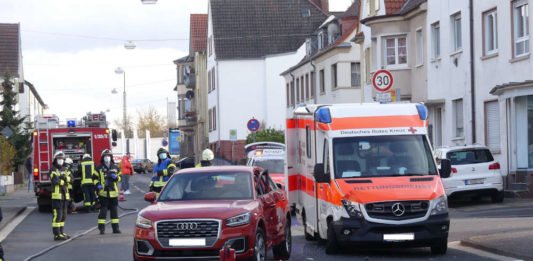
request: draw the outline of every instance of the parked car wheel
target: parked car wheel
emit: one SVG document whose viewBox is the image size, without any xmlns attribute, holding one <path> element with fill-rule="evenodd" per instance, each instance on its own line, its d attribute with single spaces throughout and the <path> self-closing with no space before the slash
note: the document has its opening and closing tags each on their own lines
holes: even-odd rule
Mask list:
<svg viewBox="0 0 533 261">
<path fill-rule="evenodd" d="M 504 191 L 499 191 L 497 192 L 496 192 L 492 195 L 491 196 L 492 202 L 495 203 L 502 203 L 504 200 Z"/>
<path fill-rule="evenodd" d="M 266 239 L 265 234 L 262 228 L 258 227 L 256 232 L 255 241 L 254 251 L 254 255 L 252 259 L 254 261 L 262 261 L 266 260 L 267 252 Z"/>
<path fill-rule="evenodd" d="M 276 260 L 289 260 L 291 252 L 292 246 L 291 224 L 291 222 L 289 218 L 286 225 L 285 226 L 285 236 L 284 241 L 283 241 L 279 244 L 273 247 L 273 252 L 275 261 Z"/>
<path fill-rule="evenodd" d="M 448 246 L 447 238 L 443 239 L 442 239 L 432 245 L 431 246 L 431 253 L 434 255 L 442 255 L 446 254 Z"/>
<path fill-rule="evenodd" d="M 339 247 L 333 226 L 330 221 L 329 225 L 328 223 L 327 233 L 326 250 L 326 254 L 331 255 L 337 254 L 339 251 Z"/>
</svg>

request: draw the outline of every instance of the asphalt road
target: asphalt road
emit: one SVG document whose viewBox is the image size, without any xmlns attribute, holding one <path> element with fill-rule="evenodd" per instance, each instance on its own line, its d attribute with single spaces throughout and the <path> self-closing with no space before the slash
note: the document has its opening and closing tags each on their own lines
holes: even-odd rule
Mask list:
<svg viewBox="0 0 533 261">
<path fill-rule="evenodd" d="M 355 249 L 350 249 L 338 255 L 332 256 L 325 255 L 324 246 L 316 242 L 309 242 L 304 239 L 302 226 L 295 221 L 292 228 L 293 236 L 293 251 L 291 260 L 498 260 L 498 257 L 491 257 L 472 249 L 460 246 L 456 241 L 473 236 L 487 234 L 493 231 L 505 231 L 511 229 L 519 230 L 522 225 L 532 221 L 533 208 L 519 202 L 509 201 L 503 204 L 492 204 L 488 201 L 460 202 L 451 202 L 450 216 L 452 220 L 449 249 L 445 256 L 432 256 L 428 248 L 363 250 Z M 31 260 L 110 260 L 115 261 L 132 260 L 133 233 L 136 214 L 121 217 L 120 225 L 123 234 L 112 234 L 109 224 L 105 235 L 100 235 L 96 229 L 86 234 Z M 7 253 L 8 260 L 25 260 L 29 257 L 57 244 L 53 239 L 51 228 L 51 214 L 32 211 L 25 219 L 6 239 L 2 244 Z M 80 213 L 67 216 L 65 231 L 71 235 L 76 235 L 87 231 L 97 225 L 97 213 Z M 132 194 L 127 196 L 127 201 L 119 203 L 123 208 L 142 208 L 148 204 L 143 199 L 143 190 L 147 190 L 149 177 L 145 175 L 136 175 L 132 180 Z M 121 210 L 118 214 L 123 214 L 130 211 Z"/>
</svg>

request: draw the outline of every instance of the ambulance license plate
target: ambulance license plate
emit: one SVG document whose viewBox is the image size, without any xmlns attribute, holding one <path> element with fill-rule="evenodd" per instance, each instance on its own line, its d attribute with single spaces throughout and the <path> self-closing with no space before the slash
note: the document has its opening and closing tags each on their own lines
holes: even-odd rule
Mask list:
<svg viewBox="0 0 533 261">
<path fill-rule="evenodd" d="M 206 246 L 206 239 L 204 238 L 197 238 L 191 239 L 193 238 L 189 239 L 169 239 L 169 245 L 171 246 L 182 247 L 201 246 Z"/>
<path fill-rule="evenodd" d="M 484 183 L 484 179 L 472 179 L 470 180 L 465 180 L 465 185 L 471 185 L 482 184 Z"/>
<path fill-rule="evenodd" d="M 386 241 L 409 241 L 414 240 L 414 233 L 405 233 L 401 234 L 384 234 L 383 236 L 383 240 Z"/>
</svg>

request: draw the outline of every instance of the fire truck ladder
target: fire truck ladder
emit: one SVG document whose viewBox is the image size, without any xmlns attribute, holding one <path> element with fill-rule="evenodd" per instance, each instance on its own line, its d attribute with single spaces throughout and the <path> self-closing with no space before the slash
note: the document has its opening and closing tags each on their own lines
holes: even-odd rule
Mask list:
<svg viewBox="0 0 533 261">
<path fill-rule="evenodd" d="M 41 174 L 48 174 L 50 170 L 50 156 L 49 135 L 49 131 L 48 127 L 43 129 L 37 129 L 38 144 L 37 149 L 38 155 L 39 170 Z M 43 151 L 42 147 L 46 147 Z"/>
</svg>

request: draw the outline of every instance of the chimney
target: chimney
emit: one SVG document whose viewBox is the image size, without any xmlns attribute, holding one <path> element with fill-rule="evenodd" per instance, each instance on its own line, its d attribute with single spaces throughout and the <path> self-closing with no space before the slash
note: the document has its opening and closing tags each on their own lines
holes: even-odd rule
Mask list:
<svg viewBox="0 0 533 261">
<path fill-rule="evenodd" d="M 309 0 L 313 3 L 326 13 L 329 14 L 329 0 Z"/>
</svg>

